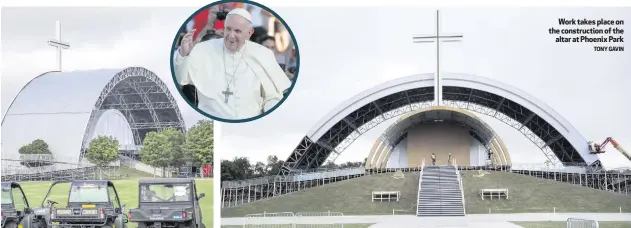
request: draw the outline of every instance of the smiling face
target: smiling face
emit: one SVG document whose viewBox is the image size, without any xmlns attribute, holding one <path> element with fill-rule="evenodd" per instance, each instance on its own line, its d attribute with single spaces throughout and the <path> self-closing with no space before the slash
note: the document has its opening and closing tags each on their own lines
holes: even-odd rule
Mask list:
<svg viewBox="0 0 631 228">
<path fill-rule="evenodd" d="M 233 52 L 238 51 L 244 45 L 246 40 L 249 40 L 254 31 L 251 23 L 243 17 L 236 15 L 228 15 L 225 21 L 224 26 L 225 26 L 223 35 L 224 39 L 224 44 L 227 49 Z"/>
</svg>

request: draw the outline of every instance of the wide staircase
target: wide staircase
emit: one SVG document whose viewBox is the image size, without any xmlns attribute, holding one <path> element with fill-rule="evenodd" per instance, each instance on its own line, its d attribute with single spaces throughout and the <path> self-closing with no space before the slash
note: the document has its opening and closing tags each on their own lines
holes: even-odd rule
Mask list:
<svg viewBox="0 0 631 228">
<path fill-rule="evenodd" d="M 465 205 L 463 195 L 460 175 L 458 170 L 453 166 L 424 166 L 421 172 L 420 178 L 417 208 L 417 216 L 465 216 Z"/>
</svg>

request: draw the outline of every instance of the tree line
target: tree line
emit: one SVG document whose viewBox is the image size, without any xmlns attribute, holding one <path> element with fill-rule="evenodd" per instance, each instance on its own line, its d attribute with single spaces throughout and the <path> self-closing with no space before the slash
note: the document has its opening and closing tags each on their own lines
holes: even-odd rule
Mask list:
<svg viewBox="0 0 631 228">
<path fill-rule="evenodd" d="M 140 153 L 140 161 L 148 165 L 158 168 L 180 167 L 186 164 L 202 167 L 213 164 L 214 146 L 213 123 L 209 120 L 201 120 L 188 130 L 186 134 L 174 128 L 168 128 L 161 131 L 153 132 L 149 132 L 145 137 Z M 110 136 L 98 136 L 90 142 L 84 157 L 91 163 L 99 167 L 104 167 L 119 159 L 119 141 Z M 47 143 L 40 139 L 36 139 L 32 143 L 22 146 L 19 150 L 19 154 L 51 154 Z"/>
<path fill-rule="evenodd" d="M 23 146 L 17 151 L 21 154 L 51 154 L 51 152 L 48 147 L 48 145 L 45 141 L 40 139 L 36 139 L 29 144 Z"/>
<path fill-rule="evenodd" d="M 243 180 L 277 175 L 279 174 L 284 163 L 284 160 L 280 160 L 276 155 L 269 155 L 265 163 L 260 161 L 253 164 L 247 157 L 236 157 L 231 160 L 221 159 L 221 181 L 228 181 Z M 362 167 L 365 163 L 365 159 L 364 162 L 347 162 L 339 164 L 329 161 L 320 168 L 327 168 L 331 169 L 338 168 L 343 168 Z"/>
</svg>

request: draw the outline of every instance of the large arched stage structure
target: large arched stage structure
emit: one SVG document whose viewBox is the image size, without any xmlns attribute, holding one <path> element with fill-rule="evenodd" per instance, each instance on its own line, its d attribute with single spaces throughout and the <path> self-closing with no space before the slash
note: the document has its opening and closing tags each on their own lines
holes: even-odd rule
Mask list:
<svg viewBox="0 0 631 228">
<path fill-rule="evenodd" d="M 427 159 L 429 164 L 430 155 L 419 153 L 418 143 L 408 141 L 426 141 L 423 146 L 427 146 L 427 141 L 442 141 L 441 151 L 449 153 L 454 152 L 454 158 L 458 158 L 458 164 L 465 166 L 484 166 L 486 160 L 494 165 L 510 165 L 511 161 L 509 152 L 500 137 L 489 125 L 469 111 L 453 107 L 439 106 L 434 106 L 416 110 L 405 114 L 398 120 L 386 129 L 375 142 L 369 154 L 364 167 L 368 169 L 381 168 L 421 167 L 421 159 Z M 442 135 L 429 135 L 426 131 L 439 131 L 447 129 Z M 456 138 L 444 134 L 455 134 Z M 430 146 L 431 151 L 437 149 Z M 487 152 L 491 152 L 489 157 Z"/>
<path fill-rule="evenodd" d="M 519 131 L 541 149 L 552 164 L 577 165 L 606 165 L 600 163 L 598 155 L 589 153 L 587 141 L 574 127 L 559 114 L 539 100 L 516 88 L 488 78 L 464 74 L 444 73 L 440 76 L 442 80 L 442 105 L 455 107 L 494 117 Z M 324 117 L 303 138 L 284 164 L 281 175 L 287 175 L 296 170 L 304 171 L 320 167 L 329 158 L 335 158 L 357 138 L 375 126 L 386 120 L 418 109 L 437 105 L 435 99 L 434 74 L 420 74 L 393 80 L 364 91 L 341 104 Z"/>
<path fill-rule="evenodd" d="M 133 135 L 133 141 L 136 146 L 141 146 L 145 136 L 149 132 L 171 127 L 185 131 L 185 125 L 177 105 L 169 90 L 156 74 L 142 67 L 131 67 L 126 69 L 61 72 L 51 72 L 45 73 L 35 78 L 25 85 L 12 102 L 2 121 L 2 159 L 18 159 L 20 156 L 18 152 L 19 148 L 30 143 L 36 139 L 42 139 L 48 144 L 55 162 L 80 163 L 91 139 L 93 138 L 95 125 L 103 113 L 110 111 L 120 112 L 126 119 Z"/>
</svg>

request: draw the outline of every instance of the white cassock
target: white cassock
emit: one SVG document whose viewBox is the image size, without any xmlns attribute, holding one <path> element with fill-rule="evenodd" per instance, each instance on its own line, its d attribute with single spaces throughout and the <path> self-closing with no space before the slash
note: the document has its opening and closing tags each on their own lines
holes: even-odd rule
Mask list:
<svg viewBox="0 0 631 228">
<path fill-rule="evenodd" d="M 196 44 L 188 56 L 182 57 L 177 50 L 174 59 L 174 68 L 177 80 L 180 85 L 190 84 L 196 86 L 198 97 L 198 108 L 203 111 L 213 116 L 226 119 L 244 119 L 254 117 L 274 107 L 283 97 L 283 92 L 289 88 L 291 83 L 284 72 L 278 64 L 272 51 L 259 44 L 249 41 L 237 52 L 231 53 L 225 48 L 223 38 L 210 40 Z"/>
</svg>

